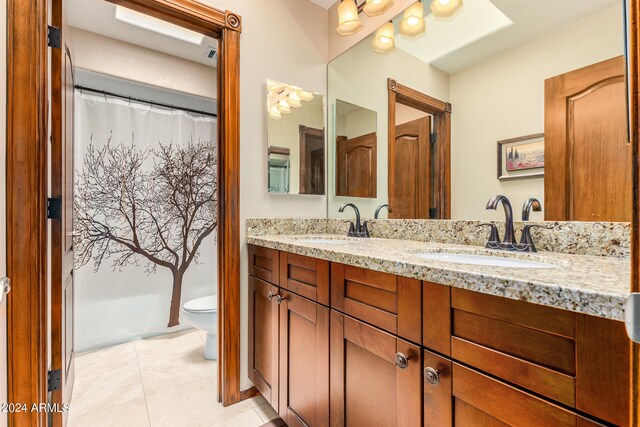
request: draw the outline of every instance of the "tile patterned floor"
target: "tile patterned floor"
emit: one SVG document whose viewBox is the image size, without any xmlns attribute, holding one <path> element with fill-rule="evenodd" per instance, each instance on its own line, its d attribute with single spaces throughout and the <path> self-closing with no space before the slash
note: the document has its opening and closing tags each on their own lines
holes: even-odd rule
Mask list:
<svg viewBox="0 0 640 427">
<path fill-rule="evenodd" d="M 257 397 L 226 408 L 216 402 L 215 393 L 217 370 L 216 362 L 202 359 L 205 334 L 200 331 L 190 330 L 123 344 L 77 355 L 75 361 L 75 381 L 68 427 L 100 427 L 104 426 L 147 427 L 258 427 L 278 416 L 262 397 Z"/>
</svg>

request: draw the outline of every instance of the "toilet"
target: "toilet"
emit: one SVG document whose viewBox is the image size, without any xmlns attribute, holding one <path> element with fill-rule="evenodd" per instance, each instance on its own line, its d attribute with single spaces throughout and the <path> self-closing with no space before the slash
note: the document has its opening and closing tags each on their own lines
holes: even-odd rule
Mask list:
<svg viewBox="0 0 640 427">
<path fill-rule="evenodd" d="M 184 316 L 189 323 L 195 327 L 204 331 L 207 333 L 204 354 L 204 358 L 210 360 L 217 360 L 217 295 L 212 295 L 191 300 L 185 303 L 182 308 Z"/>
</svg>

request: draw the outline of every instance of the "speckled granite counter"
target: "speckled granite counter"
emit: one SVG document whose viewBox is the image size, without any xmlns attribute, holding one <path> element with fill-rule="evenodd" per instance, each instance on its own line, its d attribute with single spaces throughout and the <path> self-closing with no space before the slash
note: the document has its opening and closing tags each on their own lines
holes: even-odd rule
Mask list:
<svg viewBox="0 0 640 427">
<path fill-rule="evenodd" d="M 500 251 L 490 251 L 492 255 L 517 258 L 554 264 L 556 268 L 538 269 L 484 266 L 452 263 L 421 258 L 415 255 L 422 252 L 436 252 L 446 250 L 474 254 L 487 254 L 487 250 L 482 247 L 423 242 L 419 241 L 374 238 L 368 239 L 346 238 L 342 235 L 317 234 L 313 235 L 264 235 L 247 237 L 247 243 L 331 261 L 433 282 L 498 296 L 535 303 L 623 321 L 623 305 L 629 293 L 630 263 L 628 257 L 608 257 L 541 252 L 537 254 L 516 254 Z M 308 242 L 302 241 L 314 238 L 336 240 L 342 240 L 338 243 Z"/>
</svg>

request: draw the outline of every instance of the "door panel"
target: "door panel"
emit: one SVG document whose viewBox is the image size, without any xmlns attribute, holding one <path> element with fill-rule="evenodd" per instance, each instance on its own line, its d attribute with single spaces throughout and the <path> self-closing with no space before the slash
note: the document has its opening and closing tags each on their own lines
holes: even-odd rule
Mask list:
<svg viewBox="0 0 640 427">
<path fill-rule="evenodd" d="M 274 297 L 278 293 L 278 288 L 257 278 L 249 276 L 249 378 L 255 386 L 274 409 L 278 409 L 279 386 L 278 377 L 278 345 L 279 325 L 278 306 Z"/>
<path fill-rule="evenodd" d="M 631 185 L 632 181 L 631 148 L 627 141 L 625 70 L 622 56 L 545 80 L 545 220 L 550 221 L 631 221 Z"/>
<path fill-rule="evenodd" d="M 377 194 L 377 137 L 375 132 L 350 139 L 343 136 L 338 136 L 336 140 L 337 147 L 336 168 L 337 196 L 342 196 L 376 198 Z"/>
<path fill-rule="evenodd" d="M 52 402 L 61 406 L 70 402 L 74 384 L 74 364 L 73 309 L 74 291 L 73 268 L 74 264 L 73 241 L 73 196 L 74 86 L 74 73 L 71 49 L 66 34 L 67 28 L 63 13 L 64 0 L 53 0 L 52 5 L 52 25 L 62 29 L 61 49 L 51 49 L 51 159 L 50 164 L 51 198 L 59 199 L 60 217 L 51 220 L 51 242 L 50 246 L 51 276 L 51 370 L 60 370 L 61 386 L 59 390 L 53 391 L 51 396 Z M 66 426 L 67 413 L 55 413 L 52 417 L 53 426 Z"/>
<path fill-rule="evenodd" d="M 288 426 L 293 427 L 297 426 L 322 427 L 329 423 L 329 309 L 290 292 L 280 291 L 283 299 L 280 308 L 280 406 L 279 413 Z"/>
<path fill-rule="evenodd" d="M 419 347 L 397 338 L 387 333 L 332 310 L 331 314 L 330 369 L 330 414 L 332 426 L 378 426 L 382 427 L 405 426 L 414 426 L 420 423 L 421 415 L 421 353 Z M 396 363 L 396 355 L 400 353 L 408 358 L 406 367 L 402 369 Z"/>
<path fill-rule="evenodd" d="M 393 210 L 389 215 L 390 218 L 409 219 L 428 219 L 431 200 L 431 159 L 429 141 L 431 130 L 431 121 L 429 116 L 400 125 L 396 126 L 395 139 L 390 146 L 388 171 L 389 175 L 389 203 Z"/>
</svg>

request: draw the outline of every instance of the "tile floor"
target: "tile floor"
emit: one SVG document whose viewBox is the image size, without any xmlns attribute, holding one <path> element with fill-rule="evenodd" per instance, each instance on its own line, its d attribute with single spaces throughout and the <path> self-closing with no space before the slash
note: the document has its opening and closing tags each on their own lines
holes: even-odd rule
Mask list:
<svg viewBox="0 0 640 427">
<path fill-rule="evenodd" d="M 75 381 L 68 427 L 100 427 L 105 426 L 142 427 L 146 426 L 153 427 L 169 426 L 174 427 L 258 427 L 278 416 L 262 397 L 257 397 L 226 408 L 216 402 L 216 386 L 217 366 L 215 361 L 208 361 L 202 358 L 205 335 L 202 331 L 191 330 L 137 341 L 76 355 L 75 362 Z"/>
</svg>

